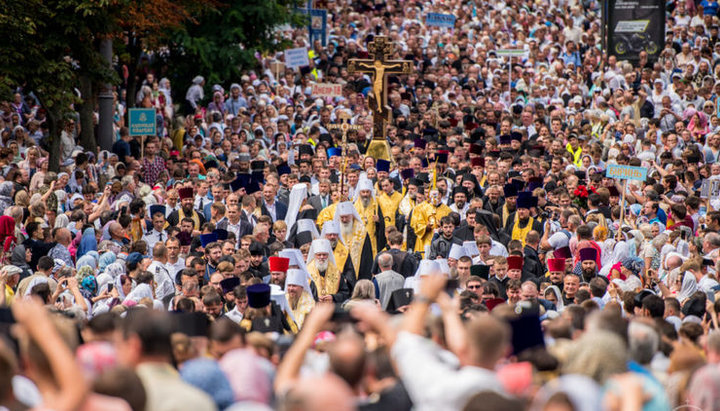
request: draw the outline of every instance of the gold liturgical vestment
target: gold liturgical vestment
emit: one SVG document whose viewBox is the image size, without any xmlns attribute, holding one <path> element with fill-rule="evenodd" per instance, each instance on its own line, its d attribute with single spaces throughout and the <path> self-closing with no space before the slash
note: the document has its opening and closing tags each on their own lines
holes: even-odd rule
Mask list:
<svg viewBox="0 0 720 411">
<path fill-rule="evenodd" d="M 337 267 L 330 261 L 328 261 L 328 268 L 326 271 L 325 276 L 321 276 L 315 264 L 315 260 L 312 260 L 307 266 L 307 270 L 316 286 L 318 297 L 328 295 L 332 295 L 337 293 L 339 288 L 341 274 Z"/>
<path fill-rule="evenodd" d="M 379 216 L 377 211 L 378 207 L 378 202 L 373 198 L 366 209 L 363 205 L 361 199 L 357 199 L 354 205 L 364 223 L 366 232 L 369 236 L 371 243 L 373 256 L 377 254 L 377 238 L 375 217 Z"/>
<path fill-rule="evenodd" d="M 317 218 L 316 222 L 318 226 L 318 230 L 321 231 L 323 226 L 325 222 L 332 220 L 334 217 L 338 202 L 329 205 L 321 210 Z"/>
<path fill-rule="evenodd" d="M 349 250 L 342 242 L 338 240 L 337 244 L 333 252 L 336 264 L 339 270 L 342 271 L 344 270 L 347 259 L 349 255 Z M 356 273 L 357 277 L 357 271 Z"/>
<path fill-rule="evenodd" d="M 451 210 L 448 206 L 442 203 L 436 207 L 428 202 L 423 202 L 414 208 L 410 224 L 411 227 L 414 231 L 417 238 L 415 245 L 415 251 L 424 253 L 425 247 L 431 245 L 434 229 L 440 226 L 440 219 L 450 214 Z"/>
<path fill-rule="evenodd" d="M 377 201 L 383 213 L 385 221 L 385 226 L 387 227 L 391 225 L 394 226 L 396 222 L 395 217 L 397 211 L 401 201 L 402 201 L 403 197 L 399 192 L 395 191 L 389 197 L 384 191 L 377 197 Z"/>
</svg>

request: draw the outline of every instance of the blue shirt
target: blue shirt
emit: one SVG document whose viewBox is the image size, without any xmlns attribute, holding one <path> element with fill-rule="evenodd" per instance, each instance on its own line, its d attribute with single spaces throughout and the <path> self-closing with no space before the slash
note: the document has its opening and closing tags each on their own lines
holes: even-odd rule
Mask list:
<svg viewBox="0 0 720 411">
<path fill-rule="evenodd" d="M 718 10 L 719 6 L 718 2 L 714 1 L 703 0 L 700 4 L 703 8 L 704 15 L 710 15 L 715 16 L 718 14 Z"/>
</svg>

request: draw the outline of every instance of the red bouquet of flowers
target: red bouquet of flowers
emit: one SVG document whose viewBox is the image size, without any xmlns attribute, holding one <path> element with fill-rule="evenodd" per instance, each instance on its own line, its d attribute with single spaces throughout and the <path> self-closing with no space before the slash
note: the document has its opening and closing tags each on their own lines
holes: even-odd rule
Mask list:
<svg viewBox="0 0 720 411">
<path fill-rule="evenodd" d="M 590 193 L 596 193 L 596 189 L 592 186 L 578 185 L 572 193 L 574 198 L 573 203 L 577 206 L 582 209 L 587 209 L 587 199 Z"/>
</svg>

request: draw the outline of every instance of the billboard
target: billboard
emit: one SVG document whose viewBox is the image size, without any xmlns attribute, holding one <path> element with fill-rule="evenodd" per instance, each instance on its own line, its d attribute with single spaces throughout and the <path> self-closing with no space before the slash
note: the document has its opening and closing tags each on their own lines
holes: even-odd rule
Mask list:
<svg viewBox="0 0 720 411">
<path fill-rule="evenodd" d="M 656 60 L 664 47 L 665 35 L 665 2 L 661 0 L 608 0 L 605 16 L 607 39 L 607 50 L 609 55 L 614 55 L 620 60 L 638 61 L 641 50 L 647 52 L 650 61 Z"/>
</svg>

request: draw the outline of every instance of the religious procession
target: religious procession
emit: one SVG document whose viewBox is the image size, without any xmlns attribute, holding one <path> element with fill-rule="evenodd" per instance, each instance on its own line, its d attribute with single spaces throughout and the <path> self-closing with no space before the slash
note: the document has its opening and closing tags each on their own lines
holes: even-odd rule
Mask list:
<svg viewBox="0 0 720 411">
<path fill-rule="evenodd" d="M 720 410 L 720 66 L 717 0 L 496 2 L 316 0 L 309 3 L 310 27 L 280 26 L 275 32 L 293 45 L 284 51 L 261 54 L 241 76 L 208 83 L 203 72 L 186 84 L 173 82 L 172 67 L 152 65 L 160 56 L 147 52 L 142 71 L 112 62 L 122 81 L 112 86 L 112 147 L 89 150 L 81 145 L 81 112 L 58 121 L 35 91 L 19 83 L 9 98 L 0 102 L 0 258 L 0 408 L 8 410 L 394 410 L 568 410 Z M 96 127 L 105 114 L 95 109 Z M 59 155 L 57 172 L 49 165 Z"/>
</svg>

